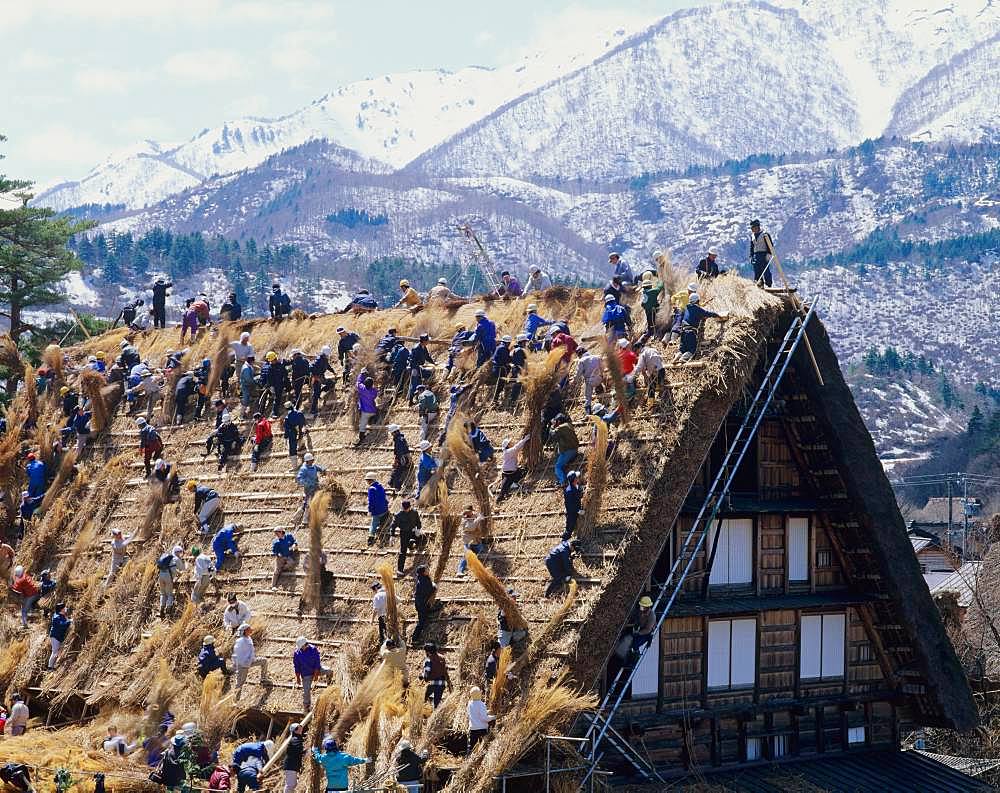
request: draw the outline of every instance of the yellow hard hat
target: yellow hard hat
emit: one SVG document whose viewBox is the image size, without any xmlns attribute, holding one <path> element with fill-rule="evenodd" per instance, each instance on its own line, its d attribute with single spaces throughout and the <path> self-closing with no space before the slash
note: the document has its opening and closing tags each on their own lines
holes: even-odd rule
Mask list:
<svg viewBox="0 0 1000 793">
<path fill-rule="evenodd" d="M 59 393 L 64 396 L 69 393 L 70 390 L 69 387 L 64 385 L 60 388 L 60 392 Z"/>
<path fill-rule="evenodd" d="M 187 490 L 192 492 L 196 490 L 198 484 L 197 480 L 190 479 L 186 482 L 185 486 Z"/>
<path fill-rule="evenodd" d="M 410 284 L 408 280 L 404 279 L 403 279 L 399 281 L 399 286 L 402 288 L 406 288 L 410 287 Z"/>
<path fill-rule="evenodd" d="M 647 608 L 651 608 L 653 604 L 652 600 L 649 596 L 645 596 L 640 599 L 639 603 L 640 607 Z"/>
<path fill-rule="evenodd" d="M 266 360 L 272 362 L 277 360 L 277 355 L 274 351 L 270 351 L 265 355 Z"/>
<path fill-rule="evenodd" d="M 102 351 L 98 351 L 96 354 L 96 358 L 99 360 L 103 360 L 106 358 L 106 354 Z"/>
</svg>

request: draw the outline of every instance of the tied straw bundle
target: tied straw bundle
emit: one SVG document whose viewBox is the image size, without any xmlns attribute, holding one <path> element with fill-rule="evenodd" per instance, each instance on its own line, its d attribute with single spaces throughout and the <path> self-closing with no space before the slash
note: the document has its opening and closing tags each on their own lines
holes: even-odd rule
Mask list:
<svg viewBox="0 0 1000 793">
<path fill-rule="evenodd" d="M 217 389 L 222 378 L 223 371 L 229 366 L 232 353 L 230 344 L 233 340 L 233 332 L 231 328 L 224 326 L 224 330 L 219 335 L 215 350 L 212 356 L 206 392 L 209 399 Z"/>
<path fill-rule="evenodd" d="M 65 380 L 65 374 L 63 366 L 63 350 L 56 344 L 50 344 L 44 348 L 42 357 L 44 365 L 54 373 L 53 385 L 61 383 Z"/>
<path fill-rule="evenodd" d="M 443 478 L 437 481 L 436 486 L 438 493 L 437 502 L 439 506 L 440 524 L 440 532 L 438 553 L 435 563 L 435 568 L 432 576 L 435 583 L 439 583 L 446 570 L 452 547 L 457 536 L 459 524 L 459 517 L 451 512 L 447 485 Z"/>
<path fill-rule="evenodd" d="M 24 382 L 23 391 L 25 395 L 26 405 L 27 410 L 26 423 L 28 427 L 36 427 L 39 415 L 35 368 L 30 363 L 24 364 Z"/>
<path fill-rule="evenodd" d="M 315 493 L 308 505 L 309 549 L 309 554 L 305 595 L 305 603 L 313 608 L 318 608 L 321 601 L 321 579 L 323 546 L 322 527 L 329 513 L 332 501 L 332 495 L 328 490 L 322 489 Z"/>
<path fill-rule="evenodd" d="M 334 714 L 344 711 L 344 704 L 340 688 L 335 685 L 331 685 L 322 690 L 319 695 L 312 711 L 313 717 L 310 734 L 310 743 L 313 749 L 322 750 L 322 744 L 325 737 L 327 728 Z M 310 777 L 308 791 L 319 791 L 325 789 L 325 783 L 323 767 L 318 763 L 311 763 Z"/>
<path fill-rule="evenodd" d="M 516 676 L 530 664 L 539 658 L 553 639 L 575 602 L 578 588 L 578 583 L 574 579 L 570 585 L 564 601 L 549 619 L 542 631 L 535 637 L 524 654 L 514 662 L 510 669 L 510 673 Z"/>
<path fill-rule="evenodd" d="M 376 566 L 376 572 L 379 576 L 386 595 L 386 624 L 388 635 L 399 643 L 400 637 L 398 604 L 395 589 L 395 580 L 392 568 L 388 563 L 384 562 Z"/>
<path fill-rule="evenodd" d="M 487 485 L 482 474 L 478 455 L 471 443 L 467 427 L 471 419 L 463 414 L 456 414 L 448 431 L 445 443 L 447 452 L 468 479 L 480 513 L 483 517 L 483 536 L 490 536 L 492 525 L 492 511 L 490 497 Z"/>
<path fill-rule="evenodd" d="M 477 580 L 487 593 L 504 613 L 508 623 L 513 630 L 528 630 L 528 624 L 516 602 L 501 582 L 482 563 L 476 554 L 471 551 L 465 551 L 465 558 L 469 568 Z"/>
<path fill-rule="evenodd" d="M 601 417 L 590 415 L 590 419 L 594 426 L 594 439 L 588 449 L 586 457 L 587 468 L 586 487 L 583 497 L 582 508 L 577 534 L 582 539 L 592 538 L 596 532 L 597 520 L 600 513 L 604 491 L 606 487 L 608 471 L 607 453 L 609 430 L 606 422 Z"/>
<path fill-rule="evenodd" d="M 606 368 L 611 377 L 615 392 L 617 404 L 621 414 L 622 425 L 629 424 L 629 404 L 627 398 L 622 363 L 616 349 L 605 338 L 604 347 L 604 353 Z"/>
<path fill-rule="evenodd" d="M 338 742 L 342 742 L 357 723 L 364 719 L 378 697 L 387 689 L 394 685 L 396 675 L 389 667 L 380 665 L 369 672 L 359 685 L 353 698 L 343 709 L 333 729 L 333 736 Z"/>
<path fill-rule="evenodd" d="M 541 418 L 543 410 L 550 394 L 557 386 L 562 368 L 561 363 L 566 351 L 560 347 L 548 352 L 542 361 L 529 360 L 526 371 L 521 377 L 524 393 L 525 421 L 522 437 L 527 434 L 530 438 L 525 451 L 529 467 L 536 468 L 542 458 L 542 435 Z"/>
<path fill-rule="evenodd" d="M 91 369 L 86 369 L 79 377 L 80 392 L 90 401 L 90 405 L 93 416 L 93 427 L 95 432 L 100 432 L 109 425 L 111 418 L 111 409 L 105 397 L 103 390 L 105 383 L 104 377 L 99 373 Z"/>
</svg>

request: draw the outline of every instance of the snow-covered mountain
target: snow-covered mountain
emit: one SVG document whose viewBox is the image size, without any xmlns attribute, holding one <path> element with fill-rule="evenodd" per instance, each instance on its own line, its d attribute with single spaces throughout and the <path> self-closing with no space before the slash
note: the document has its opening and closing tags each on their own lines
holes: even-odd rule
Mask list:
<svg viewBox="0 0 1000 793">
<path fill-rule="evenodd" d="M 439 176 L 505 176 L 600 180 L 710 163 L 761 152 L 822 151 L 883 134 L 971 140 L 985 133 L 997 116 L 998 81 L 983 78 L 996 73 L 1000 4 L 986 0 L 828 0 L 777 0 L 773 2 L 731 2 L 679 11 L 638 32 L 620 29 L 589 42 L 552 42 L 552 48 L 503 68 L 410 72 L 368 79 L 338 88 L 300 111 L 277 119 L 243 118 L 201 131 L 180 145 L 146 141 L 101 163 L 81 179 L 47 186 L 37 201 L 61 209 L 88 204 L 124 204 L 129 210 L 148 206 L 212 177 L 255 167 L 274 154 L 312 140 L 325 140 L 353 154 L 344 164 L 362 171 L 416 170 Z"/>
</svg>

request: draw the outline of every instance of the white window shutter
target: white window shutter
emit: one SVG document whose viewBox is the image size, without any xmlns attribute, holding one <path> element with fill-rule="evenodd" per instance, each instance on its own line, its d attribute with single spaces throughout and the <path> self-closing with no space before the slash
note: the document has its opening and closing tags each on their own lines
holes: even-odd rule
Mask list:
<svg viewBox="0 0 1000 793">
<path fill-rule="evenodd" d="M 708 627 L 708 668 L 707 679 L 709 688 L 727 688 L 730 684 L 730 621 L 710 621 Z"/>
<path fill-rule="evenodd" d="M 865 726 L 860 726 L 856 727 L 852 727 L 848 729 L 848 744 L 859 744 L 865 742 L 866 733 Z"/>
<path fill-rule="evenodd" d="M 735 584 L 751 583 L 753 579 L 753 523 L 751 519 L 728 520 L 729 528 L 729 545 L 730 549 L 729 578 L 728 583 Z"/>
<path fill-rule="evenodd" d="M 761 739 L 758 737 L 750 737 L 746 739 L 746 747 L 747 761 L 753 761 L 761 759 Z"/>
<path fill-rule="evenodd" d="M 805 615 L 801 618 L 800 659 L 800 678 L 807 679 L 821 677 L 822 617 L 817 615 Z"/>
<path fill-rule="evenodd" d="M 632 679 L 632 687 L 631 694 L 633 698 L 658 695 L 659 661 L 659 651 L 660 647 L 659 634 L 657 633 L 643 655 Z"/>
<path fill-rule="evenodd" d="M 822 677 L 827 678 L 843 677 L 845 665 L 844 651 L 846 619 L 844 614 L 822 615 Z"/>
<path fill-rule="evenodd" d="M 715 557 L 712 563 L 712 568 L 709 581 L 710 585 L 725 584 L 729 582 L 729 535 L 727 521 L 722 521 L 714 551 Z M 710 537 L 715 538 L 715 529 L 710 527 Z M 710 557 L 713 550 L 711 547 L 709 551 Z"/>
<path fill-rule="evenodd" d="M 732 667 L 731 680 L 733 686 L 751 686 L 755 684 L 756 654 L 756 620 L 752 619 L 732 620 L 731 657 L 731 663 Z"/>
<path fill-rule="evenodd" d="M 809 522 L 807 518 L 793 517 L 788 519 L 788 567 L 789 581 L 809 581 L 808 561 L 809 531 Z"/>
</svg>

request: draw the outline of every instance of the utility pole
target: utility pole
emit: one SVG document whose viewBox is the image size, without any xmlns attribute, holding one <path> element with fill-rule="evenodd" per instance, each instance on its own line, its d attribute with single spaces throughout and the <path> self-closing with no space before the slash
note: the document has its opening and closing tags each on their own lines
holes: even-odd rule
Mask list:
<svg viewBox="0 0 1000 793">
<path fill-rule="evenodd" d="M 967 475 L 963 474 L 963 514 L 964 518 L 963 535 L 963 559 L 969 559 L 969 551 L 968 547 L 969 541 L 969 518 L 968 483 L 968 479 Z"/>
<path fill-rule="evenodd" d="M 952 478 L 950 475 L 947 480 L 948 515 L 948 522 L 947 535 L 949 544 L 953 546 L 953 499 Z"/>
</svg>

